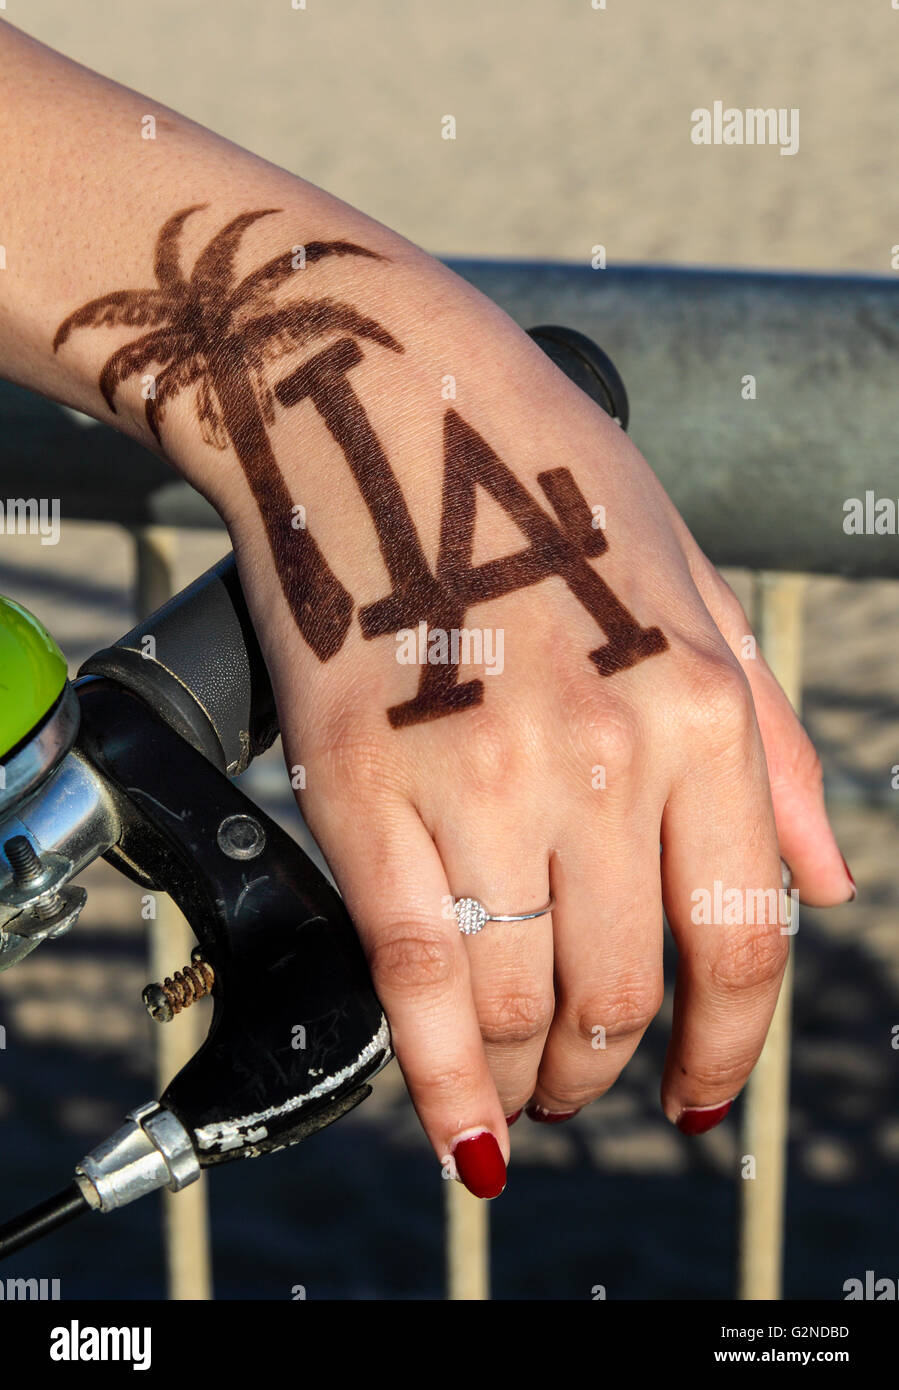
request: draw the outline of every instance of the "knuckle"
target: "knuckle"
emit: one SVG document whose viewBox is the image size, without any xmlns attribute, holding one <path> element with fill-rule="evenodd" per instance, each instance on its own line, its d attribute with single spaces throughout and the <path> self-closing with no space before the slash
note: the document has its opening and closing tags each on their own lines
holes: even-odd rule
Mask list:
<svg viewBox="0 0 899 1390">
<path fill-rule="evenodd" d="M 684 700 L 683 716 L 689 728 L 701 734 L 727 743 L 744 742 L 750 738 L 755 725 L 755 712 L 750 686 L 736 659 L 729 654 L 720 653 L 713 655 L 706 654 L 691 663 Z"/>
<path fill-rule="evenodd" d="M 735 627 L 747 634 L 751 632 L 750 620 L 741 602 L 733 588 L 715 568 L 706 560 L 707 570 L 703 585 L 699 586 L 701 593 L 707 587 L 714 596 L 716 609 L 720 609 Z"/>
<path fill-rule="evenodd" d="M 686 1071 L 682 1073 L 682 1084 L 688 1085 L 691 1093 L 698 1098 L 706 1096 L 713 1097 L 738 1094 L 757 1061 L 761 1046 L 750 1051 L 729 1052 L 726 1056 L 706 1056 L 691 1063 Z"/>
<path fill-rule="evenodd" d="M 449 984 L 454 978 L 456 967 L 456 954 L 453 943 L 445 936 L 421 933 L 392 935 L 372 946 L 369 955 L 370 968 L 376 987 L 395 993 L 408 993 L 413 994 Z"/>
<path fill-rule="evenodd" d="M 578 1036 L 593 1045 L 598 1035 L 606 1039 L 630 1036 L 644 1032 L 661 1008 L 664 992 L 664 981 L 660 978 L 640 978 L 625 982 L 613 992 L 577 1004 L 572 1011 L 573 1020 Z"/>
<path fill-rule="evenodd" d="M 416 1069 L 414 1073 L 414 1091 L 417 1096 L 427 1097 L 428 1105 L 436 1112 L 446 1110 L 456 1114 L 460 1106 L 460 1097 L 463 1102 L 474 1093 L 476 1086 L 476 1079 L 471 1070 L 457 1064 L 448 1063 L 438 1069 L 429 1065 L 424 1070 Z"/>
<path fill-rule="evenodd" d="M 594 672 L 578 670 L 568 681 L 559 685 L 555 694 L 555 703 L 561 715 L 560 724 L 566 729 L 569 742 L 579 757 L 603 766 L 610 780 L 622 777 L 632 767 L 639 745 L 639 729 L 637 715 L 631 704 L 618 696 L 598 680 Z"/>
<path fill-rule="evenodd" d="M 504 1045 L 526 1043 L 545 1035 L 553 1021 L 554 1001 L 551 995 L 522 990 L 507 993 L 489 1001 L 479 1008 L 479 1015 L 482 1038 L 486 1043 Z"/>
<path fill-rule="evenodd" d="M 467 711 L 468 726 L 461 756 L 467 785 L 474 795 L 495 795 L 515 785 L 522 764 L 522 748 L 520 732 L 516 730 L 515 723 L 497 702 L 486 702 Z"/>
<path fill-rule="evenodd" d="M 572 1078 L 553 1078 L 550 1083 L 541 1076 L 541 1090 L 553 1102 L 545 1108 L 563 1111 L 574 1111 L 582 1109 L 610 1089 L 620 1072 L 614 1078 L 606 1078 L 602 1081 L 579 1081 Z"/>
<path fill-rule="evenodd" d="M 594 730 L 593 752 L 597 761 L 605 768 L 611 782 L 621 778 L 632 768 L 637 748 L 637 731 L 634 718 L 629 709 L 619 702 L 610 707 L 604 702 Z"/>
<path fill-rule="evenodd" d="M 721 946 L 708 965 L 713 984 L 721 991 L 727 993 L 764 988 L 778 983 L 785 968 L 789 952 L 789 942 L 777 923 L 744 927 L 727 933 Z"/>
<path fill-rule="evenodd" d="M 811 792 L 820 795 L 823 791 L 824 776 L 821 760 L 809 737 L 801 727 L 797 725 L 792 741 L 786 752 L 772 759 L 773 765 L 770 770 L 770 777 L 772 789 L 785 785 L 797 784 Z"/>
<path fill-rule="evenodd" d="M 399 772 L 402 765 L 381 729 L 373 724 L 370 715 L 361 713 L 360 701 L 343 699 L 324 715 L 318 727 L 310 732 L 306 745 L 307 751 L 306 762 L 310 767 L 314 764 L 319 772 L 309 780 L 329 788 L 329 793 L 335 796 L 351 794 L 354 798 L 371 799 L 391 790 L 399 790 Z"/>
</svg>

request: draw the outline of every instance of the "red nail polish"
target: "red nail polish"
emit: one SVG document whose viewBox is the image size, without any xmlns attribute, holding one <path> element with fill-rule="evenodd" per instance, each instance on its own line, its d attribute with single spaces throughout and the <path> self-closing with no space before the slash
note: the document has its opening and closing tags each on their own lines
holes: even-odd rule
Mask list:
<svg viewBox="0 0 899 1390">
<path fill-rule="evenodd" d="M 706 1132 L 714 1127 L 725 1118 L 732 1106 L 733 1099 L 716 1106 L 687 1108 L 682 1111 L 676 1121 L 677 1128 L 686 1135 L 698 1135 Z"/>
<path fill-rule="evenodd" d="M 551 1124 L 557 1124 L 568 1120 L 579 1113 L 578 1109 L 565 1112 L 552 1112 L 532 1102 L 526 1109 L 527 1117 L 536 1123 Z"/>
<path fill-rule="evenodd" d="M 857 886 L 853 876 L 844 856 L 841 855 L 842 860 L 845 871 L 849 879 L 853 889 L 851 901 L 855 899 L 857 895 Z"/>
<path fill-rule="evenodd" d="M 515 1123 L 522 1113 L 522 1109 L 521 1107 L 511 1114 L 505 1117 L 505 1118 L 508 1127 Z"/>
<path fill-rule="evenodd" d="M 506 1187 L 506 1167 L 497 1140 L 488 1130 L 459 1141 L 452 1150 L 458 1176 L 466 1188 L 475 1196 L 486 1199 L 497 1197 Z"/>
</svg>

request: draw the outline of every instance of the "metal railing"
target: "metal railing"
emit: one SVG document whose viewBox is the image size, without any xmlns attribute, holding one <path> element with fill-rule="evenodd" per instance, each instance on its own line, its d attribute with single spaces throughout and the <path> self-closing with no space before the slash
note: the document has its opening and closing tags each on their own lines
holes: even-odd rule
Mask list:
<svg viewBox="0 0 899 1390">
<path fill-rule="evenodd" d="M 848 498 L 897 497 L 896 440 L 899 406 L 894 405 L 899 367 L 899 281 L 868 276 L 803 275 L 653 267 L 624 267 L 600 271 L 568 265 L 457 261 L 451 267 L 501 305 L 524 327 L 558 322 L 594 338 L 612 357 L 627 384 L 632 410 L 630 433 L 657 473 L 702 548 L 716 565 L 748 568 L 756 573 L 753 621 L 769 662 L 797 709 L 800 703 L 803 575 L 836 574 L 862 579 L 899 578 L 899 539 L 890 534 L 849 535 L 842 526 Z M 171 580 L 166 527 L 206 528 L 222 524 L 211 506 L 160 459 L 123 436 L 18 388 L 0 382 L 0 495 L 57 497 L 66 518 L 118 523 L 135 533 L 139 607 L 146 613 L 165 597 Z M 788 976 L 761 1061 L 750 1081 L 743 1110 L 742 1150 L 756 1156 L 756 1180 L 741 1183 L 737 1292 L 741 1298 L 777 1299 L 781 1289 L 790 1034 L 790 980 Z M 446 1183 L 447 1292 L 452 1299 L 489 1297 L 487 1205 Z M 199 1185 L 174 1199 L 185 1219 L 166 1223 L 170 1295 L 181 1298 L 209 1297 L 208 1227 L 203 1188 Z M 151 950 L 167 961 L 178 955 L 178 922 L 164 911 L 157 920 Z M 158 1029 L 159 1045 L 181 1049 L 157 1058 L 166 1080 L 197 1045 L 186 1033 L 166 1044 Z"/>
</svg>

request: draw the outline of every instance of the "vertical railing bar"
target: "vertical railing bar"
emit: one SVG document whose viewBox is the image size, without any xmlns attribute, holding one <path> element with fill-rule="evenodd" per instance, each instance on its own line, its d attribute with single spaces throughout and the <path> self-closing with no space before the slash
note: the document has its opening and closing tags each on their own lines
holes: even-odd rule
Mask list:
<svg viewBox="0 0 899 1390">
<path fill-rule="evenodd" d="M 204 1301 L 212 1298 L 211 1255 L 206 1177 L 203 1173 L 199 1180 L 176 1194 L 163 1192 L 163 1230 L 168 1298 L 175 1301 Z M 148 526 L 135 529 L 135 600 L 138 621 L 166 601 L 174 591 L 175 531 L 167 527 Z M 187 964 L 196 940 L 185 918 L 168 894 L 155 895 L 155 916 L 149 919 L 149 979 L 160 980 Z M 204 1030 L 204 1011 L 198 1008 L 184 1012 L 169 1024 L 153 1024 L 157 1086 L 159 1094 L 202 1044 Z"/>
<path fill-rule="evenodd" d="M 793 968 L 792 952 L 765 1047 L 746 1089 L 742 1109 L 739 1220 L 737 1248 L 737 1296 L 742 1300 L 779 1300 L 782 1295 L 783 1254 L 789 1102 L 790 1038 Z M 802 679 L 802 627 L 806 576 L 762 571 L 754 577 L 752 622 L 762 652 L 798 714 L 801 709 Z M 753 1158 L 755 1176 L 744 1176 L 746 1159 Z M 795 951 L 797 937 L 792 937 L 791 946 Z"/>
<path fill-rule="evenodd" d="M 489 1203 L 473 1196 L 458 1181 L 446 1180 L 445 1185 L 445 1228 L 446 1298 L 452 1301 L 483 1301 L 489 1299 Z"/>
</svg>

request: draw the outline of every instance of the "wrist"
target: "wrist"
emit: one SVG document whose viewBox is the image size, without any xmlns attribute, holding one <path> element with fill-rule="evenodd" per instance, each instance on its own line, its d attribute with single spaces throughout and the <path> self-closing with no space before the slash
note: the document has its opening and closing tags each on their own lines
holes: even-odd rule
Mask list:
<svg viewBox="0 0 899 1390">
<path fill-rule="evenodd" d="M 367 245 L 334 236 L 339 249 L 322 253 L 322 239 L 308 243 L 305 265 L 300 254 L 296 273 L 284 278 L 263 312 L 244 316 L 240 331 L 205 355 L 202 373 L 173 394 L 163 382 L 163 411 L 150 405 L 167 456 L 214 505 L 231 529 L 250 535 L 259 528 L 265 505 L 290 506 L 294 526 L 302 525 L 302 510 L 340 507 L 333 486 L 343 458 L 331 395 L 355 396 L 371 417 L 385 449 L 392 451 L 402 434 L 402 465 L 415 473 L 423 464 L 415 455 L 414 442 L 439 432 L 444 411 L 462 389 L 470 401 L 476 381 L 479 399 L 509 395 L 507 369 L 523 336 L 499 309 L 425 253 L 373 224 Z M 273 257 L 269 249 L 255 259 L 264 265 Z"/>
</svg>

